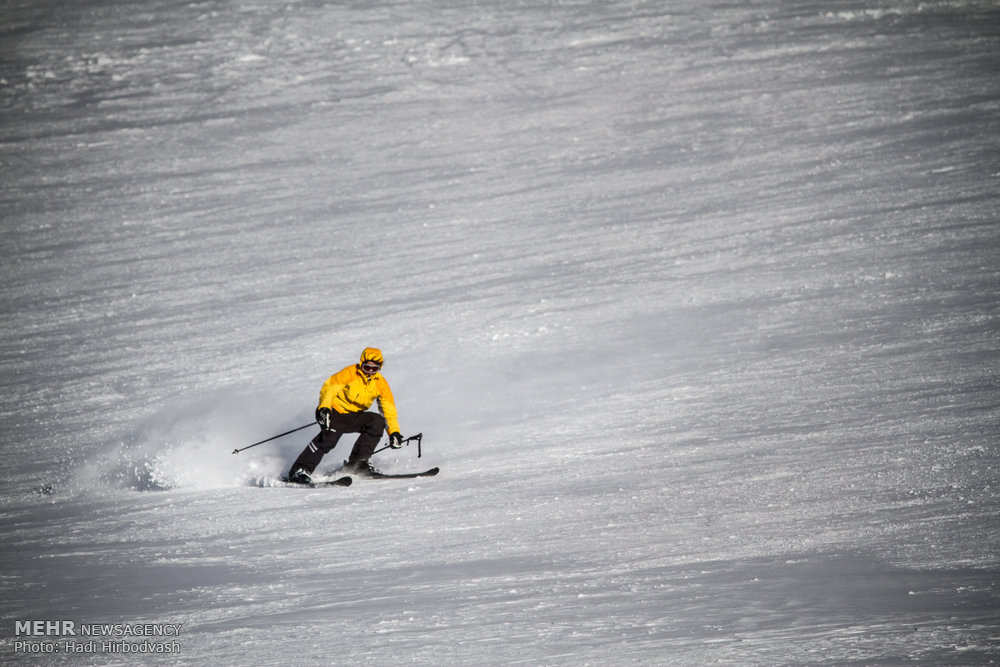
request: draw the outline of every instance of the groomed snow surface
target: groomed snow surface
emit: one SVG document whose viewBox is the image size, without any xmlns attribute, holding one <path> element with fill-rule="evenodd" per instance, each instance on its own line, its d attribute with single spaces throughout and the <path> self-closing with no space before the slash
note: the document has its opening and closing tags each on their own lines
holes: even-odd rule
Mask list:
<svg viewBox="0 0 1000 667">
<path fill-rule="evenodd" d="M 0 178 L 2 337 L 0 341 L 0 660 L 11 664 L 824 665 L 978 665 L 1000 660 L 1000 215 L 1000 9 L 990 0 L 506 1 L 68 2 L 13 0 L 0 7 Z M 272 485 L 315 432 L 311 428 L 233 456 L 233 449 L 310 422 L 321 382 L 370 345 L 383 348 L 405 435 L 424 433 L 422 458 L 413 445 L 375 460 L 395 472 L 441 465 L 440 476 L 312 490 Z M 68 653 L 91 636 L 27 633 L 25 621 L 182 626 L 178 636 L 137 637 L 111 628 L 97 640 L 176 644 L 173 655 L 133 654 L 115 645 Z M 350 452 L 347 437 L 320 467 L 331 473 Z"/>
</svg>

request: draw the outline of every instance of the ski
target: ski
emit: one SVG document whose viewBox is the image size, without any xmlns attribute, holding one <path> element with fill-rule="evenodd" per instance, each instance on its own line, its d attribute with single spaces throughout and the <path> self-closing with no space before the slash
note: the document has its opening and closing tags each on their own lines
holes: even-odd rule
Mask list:
<svg viewBox="0 0 1000 667">
<path fill-rule="evenodd" d="M 344 476 L 333 480 L 327 481 L 315 482 L 311 485 L 312 487 L 335 486 L 349 486 L 354 482 L 351 476 Z"/>
<path fill-rule="evenodd" d="M 281 481 L 290 486 L 308 488 L 317 488 L 335 486 L 349 486 L 354 482 L 351 476 L 343 476 L 337 479 L 322 481 L 316 481 L 308 483 L 293 482 L 286 477 L 282 477 Z"/>
<path fill-rule="evenodd" d="M 412 478 L 434 476 L 440 472 L 440 467 L 434 467 L 427 470 L 411 473 L 391 473 L 373 472 L 365 473 L 364 476 L 376 479 L 405 479 Z"/>
</svg>

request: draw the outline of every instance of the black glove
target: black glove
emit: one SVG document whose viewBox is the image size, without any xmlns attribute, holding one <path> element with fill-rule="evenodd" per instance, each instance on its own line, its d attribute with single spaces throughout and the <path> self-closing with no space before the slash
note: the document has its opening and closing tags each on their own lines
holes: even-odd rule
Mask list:
<svg viewBox="0 0 1000 667">
<path fill-rule="evenodd" d="M 389 437 L 389 446 L 393 449 L 398 449 L 402 447 L 403 443 L 403 438 L 399 432 L 393 432 Z"/>
<path fill-rule="evenodd" d="M 324 408 L 318 408 L 316 412 L 316 421 L 324 431 L 331 429 L 331 423 L 332 411 L 328 408 L 322 407 Z"/>
</svg>

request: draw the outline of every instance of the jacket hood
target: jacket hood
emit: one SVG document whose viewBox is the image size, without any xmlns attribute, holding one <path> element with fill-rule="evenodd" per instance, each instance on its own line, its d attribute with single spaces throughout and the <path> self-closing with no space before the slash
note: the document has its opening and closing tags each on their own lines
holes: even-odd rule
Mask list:
<svg viewBox="0 0 1000 667">
<path fill-rule="evenodd" d="M 369 361 L 380 364 L 384 364 L 383 355 L 380 349 L 371 347 L 366 347 L 361 355 L 359 363 L 363 364 Z"/>
</svg>

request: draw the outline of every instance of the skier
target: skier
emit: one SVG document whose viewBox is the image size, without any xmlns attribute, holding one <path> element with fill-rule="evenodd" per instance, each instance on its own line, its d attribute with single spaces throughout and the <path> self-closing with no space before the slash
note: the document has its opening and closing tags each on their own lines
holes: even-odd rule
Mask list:
<svg viewBox="0 0 1000 667">
<path fill-rule="evenodd" d="M 390 387 L 380 372 L 384 360 L 380 349 L 368 347 L 362 352 L 359 363 L 346 367 L 329 378 L 321 389 L 316 415 L 321 431 L 302 452 L 292 465 L 288 477 L 290 482 L 311 483 L 311 475 L 326 453 L 332 451 L 343 433 L 359 433 L 347 462 L 347 470 L 363 474 L 377 471 L 368 462 L 384 429 L 389 435 L 389 446 L 396 450 L 403 445 L 397 418 L 397 413 Z M 378 404 L 379 413 L 366 411 L 376 399 Z"/>
</svg>

